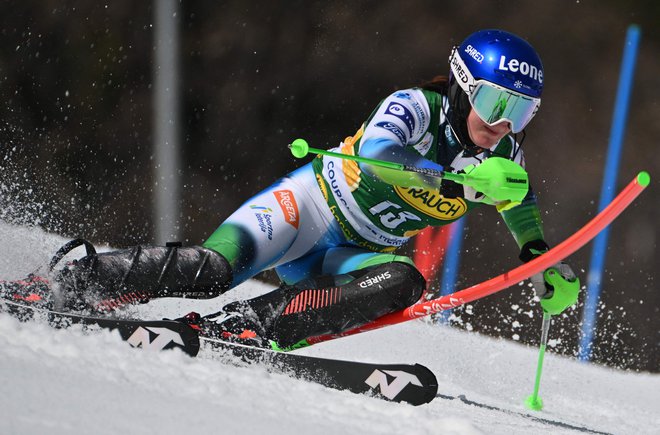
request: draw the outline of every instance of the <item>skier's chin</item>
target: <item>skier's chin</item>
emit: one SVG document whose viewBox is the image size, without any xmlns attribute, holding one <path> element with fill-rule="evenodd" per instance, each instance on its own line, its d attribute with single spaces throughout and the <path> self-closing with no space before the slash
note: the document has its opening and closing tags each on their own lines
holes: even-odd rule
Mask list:
<svg viewBox="0 0 660 435">
<path fill-rule="evenodd" d="M 485 133 L 481 134 L 481 133 L 475 135 L 471 138 L 472 142 L 480 148 L 485 150 L 491 148 L 498 143 L 501 138 L 499 135 Z"/>
</svg>

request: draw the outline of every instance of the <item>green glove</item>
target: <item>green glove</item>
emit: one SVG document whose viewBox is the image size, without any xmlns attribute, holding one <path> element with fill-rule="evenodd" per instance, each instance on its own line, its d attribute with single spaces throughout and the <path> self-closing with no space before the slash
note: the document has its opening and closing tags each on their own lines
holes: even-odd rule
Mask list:
<svg viewBox="0 0 660 435">
<path fill-rule="evenodd" d="M 540 303 L 544 311 L 552 315 L 557 315 L 563 312 L 567 308 L 575 304 L 577 301 L 580 289 L 580 282 L 568 264 L 561 262 L 554 266 L 545 270 L 544 272 L 534 275 L 531 280 L 537 295 L 541 299 Z"/>
</svg>

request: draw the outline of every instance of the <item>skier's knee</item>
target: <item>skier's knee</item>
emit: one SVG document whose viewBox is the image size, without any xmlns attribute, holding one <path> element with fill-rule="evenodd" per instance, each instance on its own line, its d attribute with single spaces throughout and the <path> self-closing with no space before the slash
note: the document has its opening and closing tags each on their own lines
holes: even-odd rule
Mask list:
<svg viewBox="0 0 660 435">
<path fill-rule="evenodd" d="M 383 304 L 389 306 L 394 310 L 403 309 L 417 302 L 421 297 L 426 285 L 425 279 L 411 262 L 393 261 L 372 266 L 353 272 L 355 278 L 353 283 L 357 291 L 356 296 L 371 294 Z"/>
<path fill-rule="evenodd" d="M 399 309 L 403 309 L 417 302 L 421 298 L 426 286 L 426 280 L 412 263 L 405 262 L 394 262 L 383 268 L 390 273 L 396 276 L 391 286 L 387 286 L 384 291 L 388 292 L 392 298 L 393 302 L 393 308 Z"/>
</svg>

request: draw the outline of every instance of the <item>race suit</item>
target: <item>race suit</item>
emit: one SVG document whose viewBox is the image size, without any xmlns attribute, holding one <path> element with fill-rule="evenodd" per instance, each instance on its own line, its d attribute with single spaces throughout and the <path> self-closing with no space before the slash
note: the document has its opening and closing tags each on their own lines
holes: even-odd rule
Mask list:
<svg viewBox="0 0 660 435">
<path fill-rule="evenodd" d="M 319 275 L 336 275 L 390 261 L 413 262 L 408 258 L 393 253 L 426 226 L 442 226 L 457 220 L 476 207 L 492 201 L 473 189 L 408 172 L 385 170 L 343 159 L 319 155 L 310 163 L 286 176 L 245 203 L 212 234 L 203 245 L 222 254 L 231 264 L 234 274 L 232 287 L 266 269 L 274 268 L 286 284 Z M 475 155 L 463 150 L 446 118 L 447 97 L 437 92 L 416 88 L 396 91 L 380 103 L 354 135 L 345 139 L 334 151 L 342 154 L 375 157 L 421 167 L 439 169 L 457 173 L 470 164 L 476 165 L 493 155 L 511 159 L 524 167 L 523 151 L 511 136 L 506 136 L 496 145 Z M 540 214 L 531 188 L 522 204 L 501 213 L 520 248 L 529 241 L 543 240 Z"/>
</svg>

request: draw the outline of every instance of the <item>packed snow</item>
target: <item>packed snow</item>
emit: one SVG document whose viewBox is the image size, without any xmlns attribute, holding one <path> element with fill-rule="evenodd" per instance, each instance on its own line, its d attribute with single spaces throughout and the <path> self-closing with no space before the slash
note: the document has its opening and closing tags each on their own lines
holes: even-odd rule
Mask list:
<svg viewBox="0 0 660 435">
<path fill-rule="evenodd" d="M 547 353 L 540 393 L 545 405 L 542 412 L 528 411 L 522 402 L 532 392 L 538 349 L 504 340 L 495 339 L 421 321 L 414 321 L 302 349 L 298 353 L 361 361 L 424 364 L 434 372 L 439 382 L 439 397 L 427 405 L 416 407 L 330 389 L 269 372 L 259 367 L 233 367 L 216 360 L 211 350 L 204 350 L 194 359 L 174 350 L 157 353 L 133 349 L 112 332 L 84 333 L 79 329 L 55 330 L 38 323 L 20 323 L 5 313 L 0 314 L 0 434 L 181 434 L 185 433 L 296 434 L 300 433 L 331 434 L 475 434 L 592 433 L 645 434 L 658 433 L 660 422 L 660 375 L 622 372 Z M 17 279 L 45 264 L 64 239 L 33 228 L 18 227 L 0 223 L 5 248 L 0 257 L 1 279 Z M 155 318 L 178 316 L 192 310 L 208 312 L 232 299 L 252 296 L 268 290 L 269 286 L 253 280 L 214 300 L 202 301 L 163 299 L 133 309 L 136 316 Z"/>
</svg>

